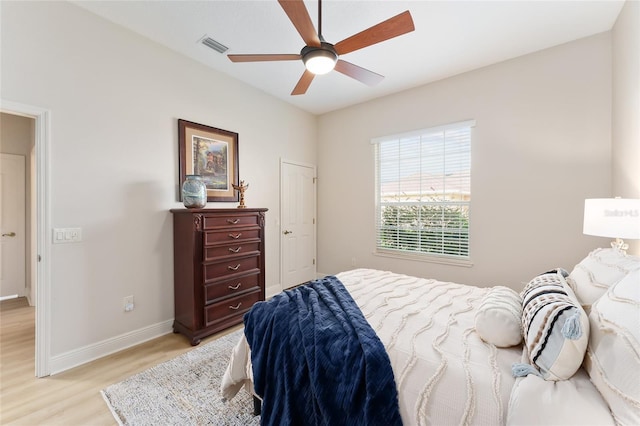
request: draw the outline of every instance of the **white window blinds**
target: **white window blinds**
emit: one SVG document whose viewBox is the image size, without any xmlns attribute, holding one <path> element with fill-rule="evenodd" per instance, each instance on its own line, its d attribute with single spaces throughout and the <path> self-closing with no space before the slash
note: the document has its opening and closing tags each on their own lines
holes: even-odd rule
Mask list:
<svg viewBox="0 0 640 426">
<path fill-rule="evenodd" d="M 476 121 L 468 121 L 394 136 L 375 139 L 376 185 L 376 243 L 378 251 L 444 256 L 469 259 L 469 219 L 471 164 L 471 130 Z"/>
</svg>

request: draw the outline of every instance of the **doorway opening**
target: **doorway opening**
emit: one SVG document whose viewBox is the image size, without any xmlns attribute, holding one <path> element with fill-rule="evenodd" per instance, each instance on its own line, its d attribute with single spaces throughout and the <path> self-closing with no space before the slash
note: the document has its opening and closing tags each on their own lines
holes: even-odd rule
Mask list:
<svg viewBox="0 0 640 426">
<path fill-rule="evenodd" d="M 33 119 L 31 145 L 25 158 L 29 171 L 26 175 L 29 187 L 29 196 L 26 203 L 28 213 L 25 213 L 25 234 L 29 236 L 29 241 L 24 241 L 29 248 L 25 250 L 27 278 L 27 292 L 26 297 L 30 298 L 29 303 L 36 306 L 35 319 L 35 376 L 44 377 L 50 374 L 50 273 L 50 249 L 51 239 L 48 231 L 50 227 L 49 198 L 49 184 L 50 180 L 48 154 L 50 143 L 50 111 L 38 107 L 2 100 L 0 104 L 0 114 L 7 115 L 8 119 L 19 117 Z"/>
</svg>

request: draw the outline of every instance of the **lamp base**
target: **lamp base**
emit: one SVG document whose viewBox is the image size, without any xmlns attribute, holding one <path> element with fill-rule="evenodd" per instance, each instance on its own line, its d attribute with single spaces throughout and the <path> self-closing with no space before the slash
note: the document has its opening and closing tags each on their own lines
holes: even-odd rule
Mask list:
<svg viewBox="0 0 640 426">
<path fill-rule="evenodd" d="M 620 251 L 626 255 L 626 251 L 629 247 L 630 246 L 626 243 L 620 238 L 616 238 L 616 240 L 611 242 L 611 247 Z"/>
</svg>

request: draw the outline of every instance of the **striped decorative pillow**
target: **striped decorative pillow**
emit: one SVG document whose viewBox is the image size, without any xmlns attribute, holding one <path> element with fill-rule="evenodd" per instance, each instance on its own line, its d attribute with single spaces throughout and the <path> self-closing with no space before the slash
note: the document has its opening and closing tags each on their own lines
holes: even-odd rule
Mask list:
<svg viewBox="0 0 640 426">
<path fill-rule="evenodd" d="M 523 304 L 522 326 L 525 344 L 529 355 L 529 361 L 536 369 L 518 369 L 518 365 L 514 365 L 514 375 L 537 374 L 547 380 L 565 380 L 571 377 L 579 368 L 583 360 L 589 336 L 589 323 L 588 318 L 565 279 L 567 273 L 563 270 L 554 270 L 536 277 L 528 283 L 522 292 Z"/>
</svg>

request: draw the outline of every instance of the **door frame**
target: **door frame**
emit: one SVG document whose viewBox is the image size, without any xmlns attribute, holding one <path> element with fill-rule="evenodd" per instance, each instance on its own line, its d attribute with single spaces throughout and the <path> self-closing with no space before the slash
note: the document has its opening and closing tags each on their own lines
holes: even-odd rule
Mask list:
<svg viewBox="0 0 640 426">
<path fill-rule="evenodd" d="M 311 168 L 314 172 L 314 182 L 317 178 L 317 166 L 313 164 L 289 160 L 280 157 L 280 173 L 279 196 L 280 200 L 279 205 L 280 213 L 278 221 L 278 230 L 279 238 L 278 238 L 280 253 L 280 266 L 279 274 L 280 290 L 284 289 L 283 277 L 285 266 L 284 255 L 282 222 L 283 214 L 283 178 L 283 164 L 290 164 L 295 166 Z M 315 220 L 314 227 L 314 256 L 316 260 L 315 269 L 317 276 L 317 187 L 314 185 L 314 216 Z"/>
<path fill-rule="evenodd" d="M 49 195 L 50 191 L 50 171 L 49 154 L 51 138 L 51 111 L 42 108 L 0 99 L 0 111 L 9 114 L 23 116 L 35 119 L 35 158 L 36 168 L 35 172 L 36 188 L 36 246 L 37 253 L 35 289 L 36 297 L 35 342 L 35 377 L 44 377 L 50 375 L 50 341 L 51 337 L 50 316 L 51 297 L 50 278 L 50 258 L 51 246 L 50 219 L 51 215 Z M 35 261 L 31 255 L 28 264 Z"/>
</svg>

